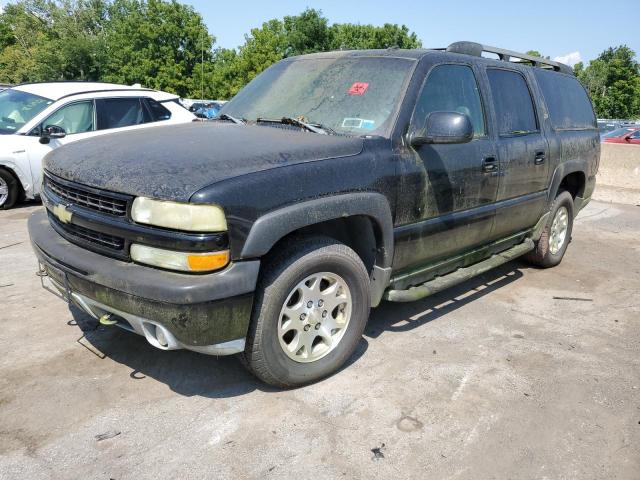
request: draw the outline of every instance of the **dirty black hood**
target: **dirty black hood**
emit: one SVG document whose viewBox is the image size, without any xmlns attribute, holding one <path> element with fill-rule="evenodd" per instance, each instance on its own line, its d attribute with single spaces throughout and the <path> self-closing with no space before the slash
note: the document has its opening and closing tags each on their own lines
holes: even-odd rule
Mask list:
<svg viewBox="0 0 640 480">
<path fill-rule="evenodd" d="M 191 124 L 161 126 L 109 134 L 75 142 L 55 150 L 45 157 L 44 166 L 47 171 L 66 179 L 94 187 L 129 194 L 181 201 L 186 201 L 200 189 L 225 179 L 268 169 L 299 163 L 359 154 L 364 144 L 361 138 L 326 135 L 277 128 L 269 126 L 241 125 L 219 122 L 195 122 Z"/>
</svg>

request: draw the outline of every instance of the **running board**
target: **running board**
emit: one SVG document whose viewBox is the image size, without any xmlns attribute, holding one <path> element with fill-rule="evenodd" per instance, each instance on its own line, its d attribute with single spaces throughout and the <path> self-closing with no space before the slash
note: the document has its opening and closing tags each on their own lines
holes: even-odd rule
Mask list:
<svg viewBox="0 0 640 480">
<path fill-rule="evenodd" d="M 446 275 L 441 276 L 417 286 L 404 290 L 389 290 L 385 292 L 384 298 L 389 301 L 396 302 L 411 302 L 434 294 L 481 274 L 510 261 L 534 249 L 534 242 L 528 237 L 524 242 L 492 256 L 487 259 L 468 267 L 460 268 Z"/>
</svg>

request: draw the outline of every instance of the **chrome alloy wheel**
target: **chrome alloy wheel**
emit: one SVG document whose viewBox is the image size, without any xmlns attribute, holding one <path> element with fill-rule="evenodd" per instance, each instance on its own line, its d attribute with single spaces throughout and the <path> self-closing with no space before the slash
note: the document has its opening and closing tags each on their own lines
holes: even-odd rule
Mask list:
<svg viewBox="0 0 640 480">
<path fill-rule="evenodd" d="M 350 320 L 352 309 L 352 297 L 348 286 L 344 279 L 335 273 L 325 272 L 319 272 L 308 276 L 297 285 L 289 294 L 281 310 L 278 322 L 278 336 L 280 345 L 289 358 L 297 362 L 305 363 L 317 361 L 327 355 L 338 345 L 347 329 Z"/>
<path fill-rule="evenodd" d="M 558 209 L 553 220 L 549 237 L 549 247 L 551 254 L 556 255 L 561 250 L 564 245 L 566 239 L 568 228 L 568 213 L 567 208 L 563 206 Z"/>
<path fill-rule="evenodd" d="M 0 178 L 0 207 L 4 205 L 6 202 L 8 198 L 9 194 L 9 187 L 5 180 L 1 177 Z"/>
</svg>

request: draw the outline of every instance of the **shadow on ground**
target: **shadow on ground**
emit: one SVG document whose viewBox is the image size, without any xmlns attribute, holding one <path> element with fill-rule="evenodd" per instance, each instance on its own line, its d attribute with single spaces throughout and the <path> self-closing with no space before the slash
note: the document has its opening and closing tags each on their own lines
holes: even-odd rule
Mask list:
<svg viewBox="0 0 640 480">
<path fill-rule="evenodd" d="M 173 391 L 181 395 L 214 398 L 239 396 L 256 390 L 268 392 L 279 391 L 262 383 L 244 368 L 237 356 L 227 357 L 214 357 L 183 350 L 173 351 L 161 351 L 149 345 L 143 337 L 114 327 L 104 327 L 75 307 L 70 307 L 74 320 L 68 324 L 81 327 L 84 334 L 78 341 L 91 353 L 101 358 L 107 358 L 131 368 L 130 379 L 135 382 L 149 377 L 165 384 Z M 521 269 L 528 268 L 519 262 L 511 262 L 441 293 L 420 301 L 405 304 L 385 302 L 378 308 L 373 310 L 363 338 L 354 354 L 343 368 L 348 368 L 364 355 L 368 347 L 367 338 L 376 339 L 388 333 L 405 333 L 420 327 L 517 280 L 523 276 Z"/>
<path fill-rule="evenodd" d="M 373 310 L 364 334 L 370 338 L 377 338 L 386 333 L 399 333 L 406 332 L 420 327 L 443 316 L 454 312 L 458 309 L 519 279 L 523 276 L 522 270 L 531 268 L 523 262 L 513 261 L 498 267 L 483 274 L 437 294 L 415 302 L 403 303 L 383 302 L 378 308 Z"/>
</svg>

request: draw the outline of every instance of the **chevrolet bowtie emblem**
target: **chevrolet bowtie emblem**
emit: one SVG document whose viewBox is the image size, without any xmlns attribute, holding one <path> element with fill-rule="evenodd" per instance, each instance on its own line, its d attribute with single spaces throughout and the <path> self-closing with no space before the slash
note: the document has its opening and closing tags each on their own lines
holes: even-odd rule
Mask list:
<svg viewBox="0 0 640 480">
<path fill-rule="evenodd" d="M 70 222 L 73 214 L 68 210 L 66 206 L 61 204 L 56 204 L 53 209 L 53 214 L 58 218 L 60 222 L 65 223 L 65 224 Z"/>
</svg>

